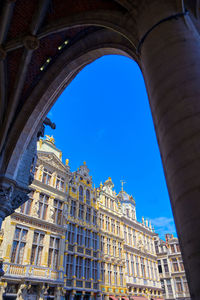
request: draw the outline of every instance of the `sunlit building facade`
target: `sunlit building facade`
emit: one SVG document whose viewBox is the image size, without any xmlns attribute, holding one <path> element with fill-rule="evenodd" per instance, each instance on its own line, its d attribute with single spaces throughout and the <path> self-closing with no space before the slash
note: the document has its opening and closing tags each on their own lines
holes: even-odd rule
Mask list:
<svg viewBox="0 0 200 300">
<path fill-rule="evenodd" d="M 132 299 L 161 299 L 162 295 L 160 282 L 157 265 L 157 259 L 153 240 L 154 232 L 150 225 L 146 220 L 141 223 L 137 221 L 136 216 L 135 200 L 123 190 L 117 195 L 113 189 L 114 185 L 110 177 L 104 184 L 101 184 L 98 190 L 98 195 L 100 222 L 101 246 L 101 287 L 102 297 L 108 300 L 109 298 L 113 299 L 113 297 L 126 300 L 127 298 Z"/>
<path fill-rule="evenodd" d="M 4 262 L 4 268 L 5 274 L 2 278 L 1 285 L 1 297 L 6 300 L 15 299 L 27 299 L 31 300 L 46 299 L 61 299 L 64 295 L 64 276 L 65 272 L 63 263 L 64 259 L 65 240 L 66 232 L 66 221 L 67 199 L 66 188 L 68 185 L 70 174 L 69 167 L 61 162 L 62 153 L 55 146 L 52 139 L 47 140 L 40 140 L 38 144 L 38 157 L 35 172 L 35 178 L 33 182 L 30 186 L 30 199 L 20 207 L 10 216 L 6 218 L 2 225 L 3 237 L 1 247 L 1 252 Z"/>
<path fill-rule="evenodd" d="M 191 300 L 190 296 L 186 277 L 178 239 L 171 234 L 166 234 L 166 239 L 165 241 L 161 239 L 157 236 L 154 237 L 155 246 L 157 255 L 158 263 L 158 267 L 160 279 L 161 282 L 163 295 L 165 299 L 176 300 Z"/>
<path fill-rule="evenodd" d="M 35 178 L 30 187 L 30 199 L 3 222 L 0 238 L 1 256 L 3 258 L 5 275 L 1 278 L 0 290 L 2 299 L 39 300 L 45 299 L 66 300 L 128 300 L 162 299 L 160 279 L 158 273 L 157 260 L 153 238 L 155 234 L 149 223 L 143 219 L 141 223 L 137 222 L 135 200 L 122 189 L 118 195 L 114 190 L 114 185 L 110 177 L 96 189 L 92 186 L 92 178 L 85 162 L 74 172 L 70 172 L 69 161 L 62 162 L 62 152 L 56 148 L 53 137 L 47 136 L 46 140 L 39 140 L 38 144 L 37 163 L 35 169 Z"/>
</svg>

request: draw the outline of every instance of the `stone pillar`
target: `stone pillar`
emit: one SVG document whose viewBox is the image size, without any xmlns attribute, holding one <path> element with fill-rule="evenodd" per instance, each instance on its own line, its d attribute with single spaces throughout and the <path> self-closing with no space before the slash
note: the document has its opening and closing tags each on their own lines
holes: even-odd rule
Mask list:
<svg viewBox="0 0 200 300">
<path fill-rule="evenodd" d="M 26 240 L 27 245 L 29 245 L 29 247 L 25 247 L 24 255 L 25 261 L 24 259 L 24 263 L 29 265 L 30 264 L 31 256 L 31 251 L 32 247 L 31 247 L 33 242 L 34 230 L 34 228 L 30 227 L 28 231 L 27 237 Z"/>
<path fill-rule="evenodd" d="M 199 283 L 200 261 L 200 245 L 198 237 L 200 230 L 200 178 L 199 174 L 200 166 L 200 88 L 199 80 L 200 76 L 200 41 L 199 34 L 195 28 L 190 16 L 181 16 L 169 19 L 161 23 L 160 21 L 177 13 L 182 13 L 182 6 L 178 7 L 178 1 L 174 1 L 154 0 L 150 1 L 144 0 L 145 4 L 137 16 L 138 37 L 140 41 L 149 30 L 154 27 L 147 35 L 140 47 L 140 63 L 146 86 L 159 146 L 175 221 L 183 255 L 183 258 L 192 299 L 200 299 L 200 287 Z"/>
<path fill-rule="evenodd" d="M 42 261 L 42 266 L 47 267 L 48 265 L 48 258 L 49 252 L 50 238 L 50 234 L 52 233 L 48 232 L 45 235 L 44 242 L 44 246 L 42 254 L 41 263 Z"/>
</svg>

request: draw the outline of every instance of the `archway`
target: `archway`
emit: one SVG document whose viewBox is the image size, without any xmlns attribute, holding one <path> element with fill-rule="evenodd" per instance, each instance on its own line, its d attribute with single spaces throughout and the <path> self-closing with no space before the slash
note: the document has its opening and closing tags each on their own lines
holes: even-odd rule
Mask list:
<svg viewBox="0 0 200 300">
<path fill-rule="evenodd" d="M 1 64 L 1 102 L 2 106 L 1 123 L 1 162 L 2 202 L 1 211 L 4 216 L 10 212 L 14 206 L 19 204 L 19 194 L 13 196 L 9 208 L 4 205 L 9 200 L 14 187 L 21 184 L 16 182 L 19 164 L 26 158 L 31 162 L 29 155 L 23 151 L 28 145 L 32 147 L 29 142 L 51 105 L 63 88 L 85 64 L 106 53 L 122 53 L 136 59 L 140 65 L 144 76 L 147 88 L 156 131 L 177 228 L 182 248 L 192 296 L 197 300 L 200 293 L 198 281 L 199 267 L 199 244 L 196 236 L 200 229 L 199 182 L 199 104 L 196 100 L 200 94 L 198 81 L 199 73 L 199 30 L 198 1 L 194 1 L 194 6 L 188 5 L 191 16 L 187 16 L 183 1 L 127 1 L 91 1 L 76 1 L 72 7 L 67 1 L 53 1 L 53 9 L 49 7 L 49 1 L 41 1 L 37 8 L 28 1 L 17 1 L 15 12 L 16 16 L 10 24 L 14 3 L 5 1 L 3 8 L 1 32 L 1 46 L 0 50 Z M 38 63 L 52 61 L 48 71 L 54 71 L 53 66 L 61 67 L 63 72 L 67 64 L 62 65 L 62 58 L 69 48 L 65 49 L 62 55 L 57 56 L 55 52 L 49 45 L 56 45 L 56 50 L 66 39 L 67 33 L 74 42 L 70 45 L 70 57 L 67 57 L 69 67 L 67 80 L 62 81 L 64 74 L 60 71 L 60 78 L 57 82 L 49 77 L 59 78 L 59 74 L 45 75 L 41 78 L 38 74 Z M 72 31 L 65 32 L 66 36 L 62 36 L 60 27 L 61 21 L 67 14 L 74 22 Z M 83 47 L 84 53 L 74 51 L 77 43 Z M 9 83 L 6 79 L 5 70 L 7 64 Z M 49 30 L 51 33 L 48 37 L 41 35 Z M 20 18 L 22 11 L 26 15 L 25 19 Z M 19 27 L 16 25 L 19 18 L 22 22 Z M 51 52 L 53 59 L 49 59 L 47 55 Z M 37 66 L 36 73 L 30 66 Z M 45 97 L 52 97 L 46 104 Z M 81 22 L 80 13 L 86 21 Z M 80 54 L 85 58 L 80 61 Z M 74 63 L 70 60 L 74 55 Z M 7 189 L 10 184 L 13 189 Z M 25 182 L 21 187 L 26 188 Z M 31 77 L 37 73 L 37 77 Z M 45 31 L 41 30 L 44 25 Z M 105 35 L 109 38 L 104 40 Z M 136 52 L 136 48 L 141 51 Z"/>
</svg>

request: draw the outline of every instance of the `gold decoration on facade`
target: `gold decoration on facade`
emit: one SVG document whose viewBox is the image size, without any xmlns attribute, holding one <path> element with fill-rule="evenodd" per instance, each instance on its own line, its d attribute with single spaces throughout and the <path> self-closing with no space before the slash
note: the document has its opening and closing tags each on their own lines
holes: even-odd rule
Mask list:
<svg viewBox="0 0 200 300">
<path fill-rule="evenodd" d="M 51 143 L 54 144 L 55 144 L 55 140 L 53 136 L 48 135 L 44 135 L 46 136 L 46 140 Z"/>
</svg>

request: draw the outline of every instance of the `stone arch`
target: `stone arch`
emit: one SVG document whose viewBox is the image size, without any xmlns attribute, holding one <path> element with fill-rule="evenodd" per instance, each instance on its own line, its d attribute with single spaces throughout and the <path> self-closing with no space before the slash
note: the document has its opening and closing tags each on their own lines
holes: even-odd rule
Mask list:
<svg viewBox="0 0 200 300">
<path fill-rule="evenodd" d="M 133 45 L 121 35 L 113 31 L 104 29 L 99 30 L 98 37 L 96 33 L 90 35 L 79 41 L 62 54 L 49 69 L 44 76 L 43 80 L 37 85 L 24 105 L 16 120 L 15 125 L 9 138 L 12 140 L 12 146 L 16 145 L 9 160 L 6 172 L 10 176 L 17 177 L 17 166 L 20 161 L 19 157 L 27 147 L 32 137 L 41 125 L 41 120 L 44 120 L 46 115 L 62 92 L 78 73 L 88 64 L 104 55 L 113 54 L 118 54 L 126 56 L 137 61 L 137 59 Z M 22 125 L 22 120 L 24 121 Z"/>
</svg>

